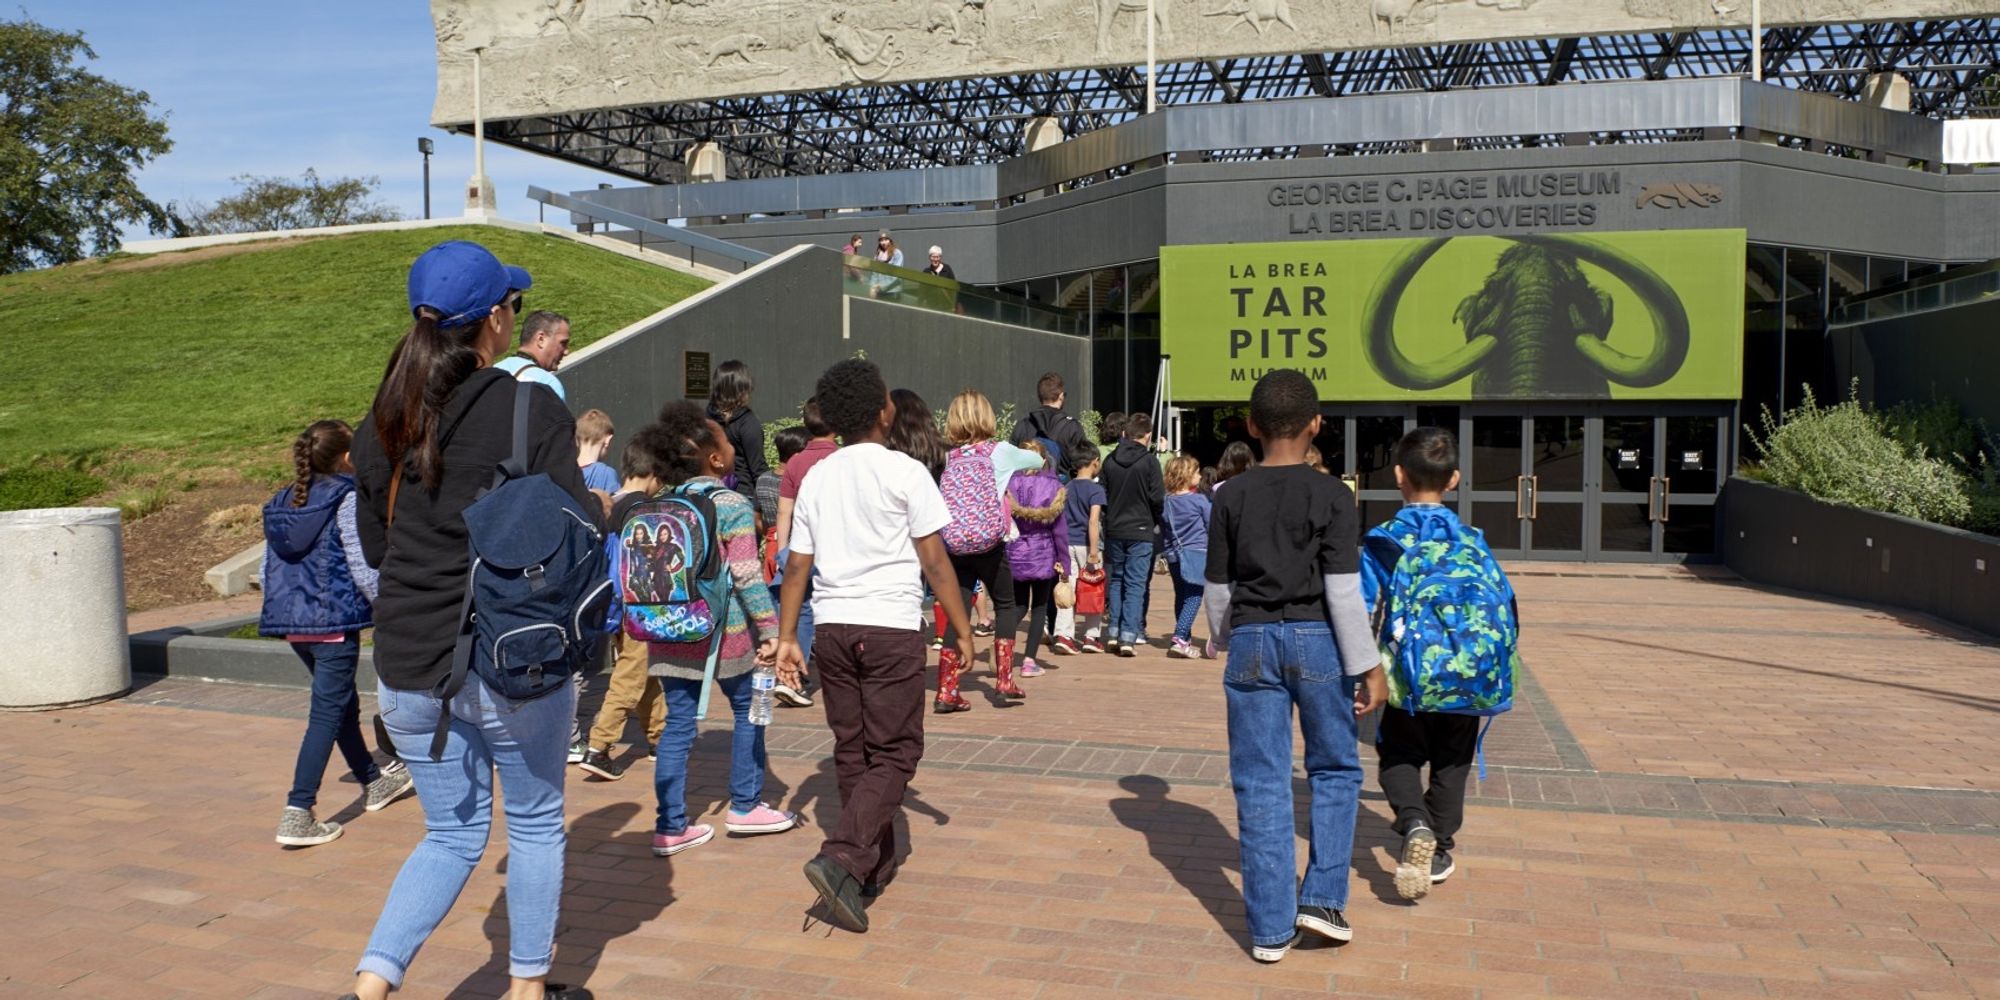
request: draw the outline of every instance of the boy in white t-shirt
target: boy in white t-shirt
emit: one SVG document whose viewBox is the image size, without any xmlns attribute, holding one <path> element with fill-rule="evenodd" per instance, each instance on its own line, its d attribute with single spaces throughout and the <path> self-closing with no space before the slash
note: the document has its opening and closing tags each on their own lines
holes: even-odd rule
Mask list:
<svg viewBox="0 0 2000 1000">
<path fill-rule="evenodd" d="M 821 376 L 814 397 L 822 417 L 845 446 L 813 467 L 794 503 L 781 601 L 778 670 L 780 682 L 798 689 L 806 664 L 796 634 L 807 579 L 812 580 L 813 655 L 829 725 L 836 738 L 834 760 L 843 812 L 804 872 L 837 925 L 851 931 L 867 931 L 864 897 L 877 896 L 893 875 L 897 850 L 893 823 L 922 754 L 927 647 L 919 628 L 926 577 L 958 637 L 959 653 L 969 663 L 973 655 L 970 625 L 939 530 L 951 521 L 938 488 L 924 465 L 882 444 L 896 412 L 880 371 L 872 362 L 854 359 L 836 363 Z"/>
</svg>

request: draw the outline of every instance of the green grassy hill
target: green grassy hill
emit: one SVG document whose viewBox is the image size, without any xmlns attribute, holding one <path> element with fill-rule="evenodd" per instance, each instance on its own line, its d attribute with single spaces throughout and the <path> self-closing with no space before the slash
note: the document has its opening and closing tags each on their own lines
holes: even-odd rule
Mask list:
<svg viewBox="0 0 2000 1000">
<path fill-rule="evenodd" d="M 282 241 L 150 256 L 124 256 L 0 278 L 0 328 L 6 331 L 5 361 L 0 364 L 0 507 L 36 505 L 10 498 L 66 469 L 93 472 L 114 486 L 137 470 L 228 468 L 260 480 L 288 475 L 288 443 L 308 422 L 326 416 L 356 421 L 369 404 L 390 350 L 409 324 L 404 287 L 408 264 L 428 246 L 446 239 L 475 239 L 536 278 L 526 307 L 554 309 L 571 317 L 575 346 L 581 346 L 704 288 L 707 282 L 560 238 L 480 225 Z"/>
</svg>

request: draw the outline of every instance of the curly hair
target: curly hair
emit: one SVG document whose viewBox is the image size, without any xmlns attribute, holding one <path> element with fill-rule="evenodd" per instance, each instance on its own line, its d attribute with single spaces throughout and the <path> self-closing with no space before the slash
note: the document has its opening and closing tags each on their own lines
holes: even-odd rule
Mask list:
<svg viewBox="0 0 2000 1000">
<path fill-rule="evenodd" d="M 1260 378 L 1253 389 L 1250 401 L 1250 418 L 1266 440 L 1288 438 L 1303 432 L 1319 413 L 1319 401 L 1315 384 L 1302 373 L 1293 369 L 1275 369 Z"/>
<path fill-rule="evenodd" d="M 334 472 L 351 447 L 352 429 L 347 423 L 337 420 L 320 420 L 311 425 L 294 440 L 293 451 L 295 474 L 290 504 L 294 508 L 303 507 L 307 501 L 312 483 L 316 476 Z"/>
<path fill-rule="evenodd" d="M 841 438 L 850 439 L 867 434 L 877 423 L 888 398 L 888 388 L 878 365 L 863 359 L 847 359 L 832 365 L 818 380 L 813 398 L 826 425 Z"/>
<path fill-rule="evenodd" d="M 690 401 L 682 400 L 668 403 L 662 408 L 656 427 L 663 436 L 668 453 L 663 456 L 663 478 L 667 485 L 678 486 L 710 472 L 708 457 L 720 450 L 726 439 L 701 405 Z"/>
</svg>

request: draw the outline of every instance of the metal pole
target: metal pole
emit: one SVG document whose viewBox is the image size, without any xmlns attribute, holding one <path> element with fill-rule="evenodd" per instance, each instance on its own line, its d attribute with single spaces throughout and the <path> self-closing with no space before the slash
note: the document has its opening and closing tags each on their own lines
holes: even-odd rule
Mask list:
<svg viewBox="0 0 2000 1000">
<path fill-rule="evenodd" d="M 430 154 L 426 153 L 422 155 L 423 165 L 424 207 L 424 218 L 427 220 L 431 218 L 432 211 L 431 202 L 430 160 Z"/>
<path fill-rule="evenodd" d="M 1752 0 L 1751 9 L 1751 52 L 1751 79 L 1756 82 L 1762 82 L 1763 78 L 1762 60 L 1763 54 L 1761 4 L 1761 0 Z"/>
<path fill-rule="evenodd" d="M 1156 110 L 1156 85 L 1157 63 L 1156 38 L 1156 16 L 1155 5 L 1158 0 L 1147 0 L 1145 16 L 1146 21 L 1145 29 L 1147 56 L 1146 113 L 1150 115 Z"/>
<path fill-rule="evenodd" d="M 481 87 L 481 65 L 482 49 L 472 49 L 473 66 L 475 161 L 475 175 L 483 180 L 485 176 L 484 165 L 484 146 L 483 107 Z M 485 196 L 481 191 L 482 201 Z"/>
</svg>

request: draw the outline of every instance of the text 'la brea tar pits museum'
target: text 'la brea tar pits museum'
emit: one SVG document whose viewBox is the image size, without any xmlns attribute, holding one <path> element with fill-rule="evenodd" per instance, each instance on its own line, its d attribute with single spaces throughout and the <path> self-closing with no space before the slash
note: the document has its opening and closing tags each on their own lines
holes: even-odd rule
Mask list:
<svg viewBox="0 0 2000 1000">
<path fill-rule="evenodd" d="M 1333 471 L 1353 478 L 1371 521 L 1395 507 L 1390 445 L 1415 423 L 1454 427 L 1463 442 L 1466 483 L 1453 502 L 1506 554 L 1564 559 L 1678 559 L 1716 552 L 1718 495 L 1761 411 L 1844 394 L 1851 378 L 1880 401 L 1948 394 L 1990 420 L 2000 416 L 2000 364 L 1987 329 L 1949 307 L 1992 286 L 1995 271 L 1957 266 L 2000 257 L 2000 177 L 1971 167 L 2000 157 L 1983 117 L 2000 104 L 2000 22 L 1967 0 L 471 0 L 432 0 L 439 41 L 438 124 L 630 177 L 630 185 L 539 196 L 556 217 L 739 272 L 808 244 L 830 249 L 892 233 L 905 267 L 845 258 L 849 297 L 1045 330 L 1050 366 L 1069 375 L 1072 404 L 1108 410 L 1178 407 L 1181 446 L 1209 458 L 1242 429 L 1242 405 L 1259 373 L 1283 365 L 1310 373 L 1328 406 L 1322 452 Z M 784 323 L 745 318 L 744 339 L 791 336 Z M 936 245 L 957 281 L 916 273 Z M 1920 327 L 1897 321 L 1941 309 Z"/>
</svg>

